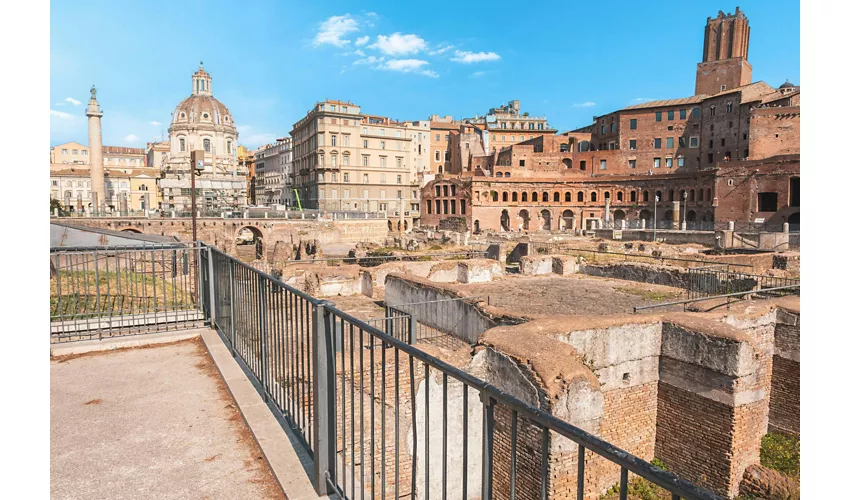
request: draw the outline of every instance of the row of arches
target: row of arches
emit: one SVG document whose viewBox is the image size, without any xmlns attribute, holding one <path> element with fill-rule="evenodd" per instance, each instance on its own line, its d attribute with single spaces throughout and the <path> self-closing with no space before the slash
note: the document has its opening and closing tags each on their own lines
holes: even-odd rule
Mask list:
<svg viewBox="0 0 850 500">
<path fill-rule="evenodd" d="M 546 208 L 538 211 L 522 209 L 512 215 L 508 209 L 503 209 L 500 214 L 499 229 L 504 232 L 537 230 L 550 231 L 554 230 L 569 231 L 577 228 L 577 222 L 586 223 L 590 229 L 590 222 L 601 219 L 594 217 L 578 221 L 572 209 L 557 211 Z M 612 212 L 612 218 L 615 223 L 631 220 L 637 223 L 643 219 L 646 228 L 651 228 L 656 220 L 652 210 L 644 209 L 636 213 L 637 218 L 628 219 L 627 210 L 617 209 Z M 690 223 L 713 223 L 714 217 L 712 209 L 702 210 L 688 210 L 685 219 Z M 673 222 L 673 210 L 668 209 L 659 213 L 658 222 L 662 224 Z M 480 224 L 479 220 L 473 220 L 473 227 L 476 232 L 480 232 Z"/>
<path fill-rule="evenodd" d="M 540 191 L 510 191 L 494 191 L 475 192 L 476 200 L 480 202 L 483 195 L 484 201 L 508 203 L 525 203 L 572 202 L 575 194 L 575 202 L 597 202 L 607 200 L 618 203 L 634 203 L 643 202 L 647 203 L 653 201 L 649 190 L 638 191 L 634 190 L 599 191 L 593 190 L 588 193 L 580 190 L 574 193 L 570 191 Z M 690 200 L 696 203 L 712 201 L 712 192 L 711 188 L 668 190 L 666 194 L 660 190 L 656 190 L 654 195 L 658 202 L 666 202 Z"/>
</svg>

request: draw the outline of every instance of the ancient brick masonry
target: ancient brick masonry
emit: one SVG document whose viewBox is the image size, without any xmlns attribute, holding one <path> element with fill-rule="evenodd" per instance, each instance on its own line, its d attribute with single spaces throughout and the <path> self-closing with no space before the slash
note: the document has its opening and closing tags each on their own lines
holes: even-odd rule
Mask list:
<svg viewBox="0 0 850 500">
<path fill-rule="evenodd" d="M 777 310 L 776 329 L 776 341 L 773 359 L 773 369 L 769 421 L 769 428 L 771 432 L 780 432 L 799 435 L 800 431 L 800 365 L 799 360 L 800 332 L 800 320 L 799 305 L 784 304 Z"/>
</svg>

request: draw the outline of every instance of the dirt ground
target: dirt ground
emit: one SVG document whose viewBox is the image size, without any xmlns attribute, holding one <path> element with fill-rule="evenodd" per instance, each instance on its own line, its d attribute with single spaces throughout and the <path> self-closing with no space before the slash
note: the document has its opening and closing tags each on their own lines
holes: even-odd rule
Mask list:
<svg viewBox="0 0 850 500">
<path fill-rule="evenodd" d="M 473 295 L 489 296 L 491 305 L 522 314 L 562 315 L 604 315 L 632 313 L 633 307 L 683 299 L 686 293 L 683 289 L 651 284 L 581 275 L 567 276 L 508 276 L 500 280 L 488 283 L 460 285 L 459 288 Z M 681 306 L 672 306 L 662 309 L 654 309 L 653 313 L 668 310 L 681 310 Z"/>
</svg>

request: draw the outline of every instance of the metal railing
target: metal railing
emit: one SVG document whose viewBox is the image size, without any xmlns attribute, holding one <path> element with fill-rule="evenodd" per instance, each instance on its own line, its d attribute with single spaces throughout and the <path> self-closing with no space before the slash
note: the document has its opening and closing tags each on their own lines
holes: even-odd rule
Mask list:
<svg viewBox="0 0 850 500">
<path fill-rule="evenodd" d="M 386 262 L 397 261 L 407 261 L 411 262 L 439 260 L 459 260 L 481 258 L 486 258 L 486 251 L 474 250 L 464 250 L 466 251 L 423 254 L 373 255 L 375 256 L 316 258 L 308 257 L 304 259 L 292 259 L 283 261 L 284 267 L 291 264 L 307 264 L 325 262 L 347 264 L 356 264 L 362 267 L 374 267 Z"/>
<path fill-rule="evenodd" d="M 468 348 L 472 344 L 465 340 L 484 332 L 472 332 L 466 331 L 468 327 L 466 320 L 478 303 L 483 302 L 489 303 L 489 296 L 477 296 L 475 297 L 460 297 L 413 303 L 390 305 L 384 304 L 389 314 L 406 314 L 412 318 L 413 341 L 407 341 L 411 344 L 418 342 L 433 344 L 443 348 L 452 349 Z"/>
<path fill-rule="evenodd" d="M 771 296 L 778 295 L 800 294 L 800 284 L 780 286 L 779 287 L 756 290 L 743 291 L 719 295 L 691 298 L 682 300 L 642 306 L 636 306 L 632 309 L 634 313 L 650 309 L 659 308 L 675 305 L 682 305 L 685 310 L 688 304 L 704 301 L 720 299 L 727 299 L 725 304 L 728 310 L 731 304 L 731 299 L 737 297 L 747 297 L 758 296 L 759 293 L 764 293 Z"/>
<path fill-rule="evenodd" d="M 688 286 L 688 299 L 724 296 L 728 294 L 742 292 L 754 292 L 759 295 L 782 296 L 793 292 L 784 287 L 800 286 L 800 278 L 779 277 L 738 272 L 711 266 L 696 268 L 689 268 L 687 280 Z M 795 290 L 799 294 L 799 287 Z"/>
<path fill-rule="evenodd" d="M 691 264 L 697 264 L 701 266 L 710 265 L 721 265 L 729 267 L 746 268 L 752 269 L 754 265 L 748 264 L 732 263 L 708 260 L 690 259 L 658 255 L 635 253 L 616 252 L 569 247 L 564 243 L 542 242 L 536 242 L 532 241 L 528 243 L 530 255 L 541 254 L 587 254 L 590 258 L 587 260 L 592 261 L 597 260 L 595 256 L 611 256 L 618 259 L 621 257 L 623 262 L 646 262 L 659 263 L 662 265 L 666 262 L 676 263 L 682 267 L 692 267 Z M 633 244 L 641 244 L 637 242 Z"/>
<path fill-rule="evenodd" d="M 75 247 L 55 247 L 50 249 L 51 284 L 50 293 L 51 342 L 62 342 L 184 329 L 203 325 L 203 315 L 200 310 L 202 298 L 196 292 L 196 267 L 201 256 L 200 245 L 190 243 L 143 246 Z"/>
<path fill-rule="evenodd" d="M 264 398 L 276 406 L 309 449 L 314 462 L 313 479 L 319 495 L 333 492 L 347 499 L 447 496 L 492 499 L 495 491 L 506 497 L 549 498 L 556 475 L 550 467 L 550 454 L 557 454 L 570 442 L 578 454 L 574 485 L 579 499 L 585 498 L 585 488 L 597 488 L 591 472 L 589 485 L 585 482 L 586 453 L 595 453 L 619 468 L 620 498 L 626 498 L 629 476 L 640 476 L 672 493 L 672 498 L 715 499 L 719 497 L 654 466 L 423 351 L 410 324 L 412 315 L 391 307 L 386 318 L 364 321 L 337 309 L 332 303 L 317 299 L 208 246 L 210 274 L 203 276 L 210 303 L 209 320 L 261 385 Z"/>
</svg>

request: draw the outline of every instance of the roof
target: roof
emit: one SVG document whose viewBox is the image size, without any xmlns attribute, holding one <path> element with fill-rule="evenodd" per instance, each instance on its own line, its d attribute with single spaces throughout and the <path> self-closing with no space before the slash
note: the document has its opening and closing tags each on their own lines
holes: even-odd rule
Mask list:
<svg viewBox="0 0 850 500">
<path fill-rule="evenodd" d="M 103 146 L 101 150 L 105 153 L 116 154 L 124 154 L 145 155 L 145 148 L 137 148 L 118 146 Z"/>
<path fill-rule="evenodd" d="M 672 106 L 701 103 L 704 100 L 720 96 L 736 93 L 741 93 L 741 103 L 746 103 L 760 100 L 765 95 L 775 92 L 775 89 L 762 81 L 758 81 L 747 85 L 709 95 L 699 94 L 684 98 L 651 101 L 621 108 L 624 110 L 630 110 Z"/>
<path fill-rule="evenodd" d="M 641 109 L 689 104 L 693 104 L 702 102 L 706 98 L 711 96 L 699 94 L 691 97 L 674 99 L 650 101 L 621 108 L 624 110 Z"/>
</svg>

